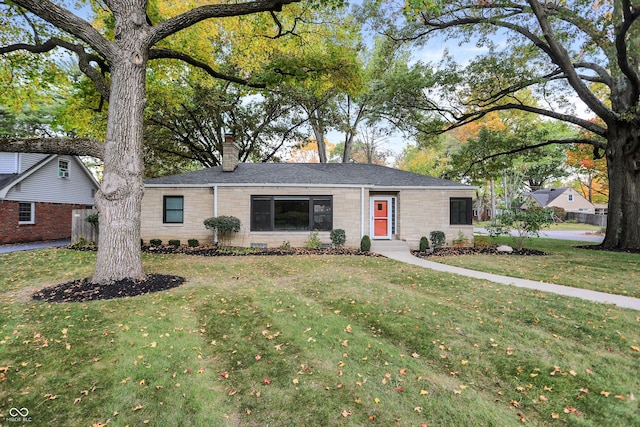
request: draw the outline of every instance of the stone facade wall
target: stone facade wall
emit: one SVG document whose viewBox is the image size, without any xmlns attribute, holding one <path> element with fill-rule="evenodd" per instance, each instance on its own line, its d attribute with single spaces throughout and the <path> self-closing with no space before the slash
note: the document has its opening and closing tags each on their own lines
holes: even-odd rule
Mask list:
<svg viewBox="0 0 640 427">
<path fill-rule="evenodd" d="M 213 233 L 203 225 L 203 220 L 214 216 L 213 195 L 213 190 L 209 188 L 146 188 L 142 203 L 141 220 L 141 237 L 146 244 L 151 239 L 161 239 L 165 244 L 171 239 L 178 239 L 186 245 L 188 239 L 197 239 L 202 243 L 213 242 Z M 163 224 L 163 196 L 184 196 L 184 222 L 180 224 Z"/>
<path fill-rule="evenodd" d="M 397 197 L 397 228 L 395 238 L 408 241 L 412 247 L 417 248 L 420 236 L 429 236 L 431 231 L 439 230 L 445 232 L 448 241 L 455 239 L 461 231 L 473 241 L 473 226 L 449 226 L 449 198 L 454 197 L 473 197 L 473 189 L 457 190 L 446 190 L 404 189 L 397 191 L 370 191 L 365 188 L 363 201 L 361 187 L 336 187 L 330 188 L 316 187 L 264 186 L 241 187 L 217 186 L 217 196 L 211 188 L 146 188 L 143 200 L 141 234 L 145 243 L 154 238 L 161 239 L 165 243 L 170 239 L 179 239 L 183 244 L 193 237 L 203 243 L 213 243 L 213 233 L 205 228 L 202 222 L 207 218 L 214 216 L 214 197 L 217 198 L 217 216 L 234 216 L 241 220 L 241 230 L 232 238 L 231 245 L 245 247 L 255 244 L 265 244 L 269 247 L 277 247 L 287 242 L 293 247 L 305 246 L 310 233 L 306 231 L 251 231 L 250 226 L 251 195 L 288 196 L 333 196 L 333 229 L 345 229 L 347 239 L 345 247 L 359 247 L 362 234 L 370 235 L 370 196 Z M 184 224 L 163 224 L 163 199 L 165 195 L 184 196 Z M 330 243 L 330 231 L 323 231 L 318 234 L 323 243 Z"/>
<path fill-rule="evenodd" d="M 19 202 L 4 200 L 0 202 L 0 244 L 68 239 L 71 237 L 72 213 L 73 209 L 84 209 L 85 205 L 54 203 L 49 203 L 37 202 L 33 204 L 35 224 L 19 224 L 18 218 Z"/>
</svg>

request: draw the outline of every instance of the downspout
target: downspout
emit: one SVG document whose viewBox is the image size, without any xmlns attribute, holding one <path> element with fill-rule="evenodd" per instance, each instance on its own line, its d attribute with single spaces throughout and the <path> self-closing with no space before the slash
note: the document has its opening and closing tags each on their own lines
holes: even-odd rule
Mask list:
<svg viewBox="0 0 640 427">
<path fill-rule="evenodd" d="M 362 239 L 366 233 L 365 232 L 365 188 L 363 185 L 361 188 L 361 234 L 360 239 Z"/>
<path fill-rule="evenodd" d="M 214 217 L 218 217 L 218 186 L 214 184 L 213 188 L 214 194 Z M 218 244 L 218 240 L 217 231 L 214 231 L 214 244 Z"/>
</svg>

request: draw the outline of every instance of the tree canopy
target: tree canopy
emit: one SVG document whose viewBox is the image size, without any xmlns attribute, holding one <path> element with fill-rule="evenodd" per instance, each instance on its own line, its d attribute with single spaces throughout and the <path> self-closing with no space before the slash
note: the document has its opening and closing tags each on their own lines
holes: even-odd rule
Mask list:
<svg viewBox="0 0 640 427">
<path fill-rule="evenodd" d="M 483 0 L 463 1 L 406 1 L 404 10 L 393 9 L 393 2 L 383 2 L 378 28 L 397 40 L 412 43 L 417 50 L 435 37 L 455 38 L 462 43 L 475 43 L 481 52 L 462 65 L 456 63 L 447 55 L 439 65 L 432 85 L 425 87 L 424 95 L 415 99 L 416 111 L 420 111 L 415 126 L 425 132 L 442 133 L 480 119 L 492 112 L 511 110 L 527 112 L 580 127 L 584 131 L 574 136 L 528 141 L 532 148 L 555 144 L 580 144 L 590 146 L 595 158 L 606 157 L 610 184 L 609 217 L 604 246 L 610 248 L 640 247 L 640 156 L 640 50 L 638 45 L 640 41 L 640 7 L 630 0 L 610 1 L 570 0 L 565 1 L 513 0 L 501 1 Z M 600 121 L 591 120 L 578 112 L 578 100 Z M 404 13 L 404 24 L 398 21 L 398 13 Z M 374 7 L 376 2 L 365 2 L 365 7 Z"/>
<path fill-rule="evenodd" d="M 224 37 L 214 28 L 220 20 L 239 19 L 262 13 L 267 16 L 262 28 L 264 34 L 276 42 L 281 39 L 296 38 L 296 16 L 285 21 L 279 14 L 286 6 L 300 1 L 296 0 L 260 0 L 230 3 L 201 0 L 184 5 L 173 2 L 138 0 L 109 0 L 85 2 L 57 2 L 45 0 L 17 0 L 0 4 L 3 22 L 0 32 L 0 59 L 3 65 L 0 77 L 6 90 L 22 96 L 26 81 L 46 85 L 50 69 L 58 69 L 62 62 L 57 55 L 62 51 L 75 58 L 79 69 L 92 83 L 100 100 L 98 109 L 106 107 L 107 114 L 104 138 L 4 138 L 0 139 L 0 151 L 29 151 L 89 155 L 104 158 L 104 173 L 100 190 L 96 196 L 96 205 L 100 213 L 101 240 L 93 278 L 93 282 L 108 283 L 123 279 L 145 280 L 146 276 L 142 267 L 139 244 L 141 203 L 143 191 L 143 125 L 147 94 L 147 73 L 150 61 L 171 60 L 199 69 L 211 77 L 255 87 L 265 87 L 270 81 L 265 77 L 253 79 L 252 61 L 246 60 L 229 69 L 218 68 L 220 55 L 229 54 Z M 196 43 L 189 36 L 189 30 L 199 25 L 210 25 L 210 37 Z M 93 24 L 76 12 L 75 4 L 92 5 L 98 18 Z M 304 2 L 304 7 L 315 8 L 341 6 L 342 0 Z M 282 67 L 272 67 L 271 78 L 287 75 L 287 70 Z M 206 43 L 205 53 L 216 52 L 218 56 L 198 56 Z M 226 36 L 236 39 L 243 33 L 231 33 Z M 273 60 L 266 51 L 266 59 Z"/>
</svg>

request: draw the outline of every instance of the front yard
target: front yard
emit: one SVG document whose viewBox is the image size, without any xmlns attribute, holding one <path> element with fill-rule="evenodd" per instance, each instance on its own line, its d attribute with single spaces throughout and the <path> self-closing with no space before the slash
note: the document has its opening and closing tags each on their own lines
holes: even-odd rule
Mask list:
<svg viewBox="0 0 640 427">
<path fill-rule="evenodd" d="M 5 420 L 17 409 L 27 408 L 32 425 L 89 426 L 93 425 L 220 426 L 389 426 L 584 425 L 639 425 L 640 312 L 429 271 L 382 258 L 350 256 L 217 257 L 211 258 L 181 255 L 144 255 L 145 267 L 150 273 L 183 275 L 188 283 L 171 290 L 137 297 L 85 303 L 49 304 L 30 300 L 32 290 L 90 275 L 95 253 L 52 249 L 0 255 L 0 423 L 15 425 Z M 638 278 L 634 269 L 628 279 Z"/>
<path fill-rule="evenodd" d="M 615 294 L 640 298 L 640 254 L 632 253 L 591 250 L 575 247 L 582 245 L 594 245 L 592 243 L 536 238 L 528 238 L 524 248 L 540 250 L 550 255 L 540 257 L 536 256 L 527 257 L 515 256 L 498 257 L 491 255 L 463 255 L 451 257 L 433 257 L 429 260 L 476 270 L 546 282 Z M 497 238 L 498 243 L 513 244 L 513 239 L 509 237 Z"/>
</svg>

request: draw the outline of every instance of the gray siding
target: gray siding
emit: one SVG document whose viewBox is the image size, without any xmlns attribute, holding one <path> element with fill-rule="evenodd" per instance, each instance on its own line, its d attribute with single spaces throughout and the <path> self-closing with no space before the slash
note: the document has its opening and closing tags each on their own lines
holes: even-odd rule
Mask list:
<svg viewBox="0 0 640 427">
<path fill-rule="evenodd" d="M 17 188 L 12 188 L 8 193 L 6 199 L 17 201 L 32 201 L 58 203 L 67 203 L 93 205 L 94 201 L 92 191 L 97 189 L 93 182 L 82 169 L 75 159 L 69 156 L 61 156 L 50 161 L 45 165 L 23 180 Z M 58 178 L 58 159 L 63 159 L 69 161 L 69 178 Z"/>
<path fill-rule="evenodd" d="M 0 152 L 0 173 L 9 174 L 17 173 L 17 154 L 15 153 Z"/>
<path fill-rule="evenodd" d="M 42 160 L 50 156 L 46 154 L 32 153 L 18 153 L 19 158 L 20 168 L 20 173 L 24 172 Z"/>
</svg>

